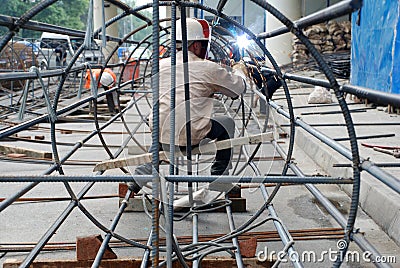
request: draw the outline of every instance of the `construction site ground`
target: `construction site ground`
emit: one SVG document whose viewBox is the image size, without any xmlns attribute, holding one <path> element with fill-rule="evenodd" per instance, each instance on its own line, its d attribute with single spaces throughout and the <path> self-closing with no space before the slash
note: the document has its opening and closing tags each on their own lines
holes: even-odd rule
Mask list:
<svg viewBox="0 0 400 268">
<path fill-rule="evenodd" d="M 342 234 L 328 237 L 330 228 L 341 228 L 303 185 L 283 185 L 273 200 L 273 204 L 278 216 L 289 230 L 294 233 L 299 229 L 301 234 L 295 238 L 294 248 L 299 252 L 315 252 L 318 259 L 304 262 L 305 267 L 331 267 L 331 261 L 324 251 L 338 251 L 337 243 Z M 69 194 L 62 183 L 41 183 L 23 197 L 30 198 L 64 197 L 68 200 L 34 201 L 16 202 L 0 214 L 0 254 L 3 248 L 21 246 L 27 249 L 37 243 L 70 202 Z M 400 199 L 392 190 L 363 172 L 361 182 L 360 206 L 356 222 L 356 226 L 383 256 L 394 257 L 395 263 L 389 263 L 394 267 L 400 267 Z M 361 109 L 365 111 L 352 113 L 354 123 L 368 123 L 372 125 L 356 126 L 357 137 L 393 133 L 393 137 L 360 139 L 359 148 L 361 156 L 369 159 L 376 163 L 399 163 L 399 159 L 362 146 L 361 142 L 375 144 L 399 146 L 400 122 L 400 115 L 386 113 L 383 107 L 373 107 L 363 103 L 355 104 L 348 95 L 349 109 Z M 325 175 L 345 177 L 351 177 L 351 170 L 347 168 L 335 168 L 332 164 L 346 164 L 351 163 L 316 140 L 307 136 L 301 128 L 296 128 L 296 138 L 293 160 L 306 175 Z M 66 247 L 41 252 L 36 260 L 76 260 L 75 243 L 77 238 L 91 235 L 104 234 L 76 208 L 52 238 L 50 243 L 59 243 Z M 292 97 L 295 114 L 307 123 L 344 123 L 342 113 L 322 114 L 320 112 L 339 111 L 339 106 L 307 105 L 307 96 L 314 88 L 288 81 Z M 110 225 L 119 207 L 118 183 L 97 183 L 87 195 L 95 198 L 81 201 L 85 206 L 105 227 Z M 151 218 L 144 212 L 125 212 L 122 217 L 115 232 L 146 244 L 151 226 Z M 63 165 L 65 173 L 71 175 L 82 175 L 91 174 L 95 162 L 102 161 L 109 158 L 102 147 L 85 147 L 73 158 L 80 163 L 87 161 L 89 165 Z M 199 235 L 220 234 L 229 232 L 228 220 L 224 212 L 199 213 Z M 239 226 L 251 217 L 263 204 L 263 199 L 255 184 L 247 184 L 242 186 L 242 196 L 246 198 L 246 212 L 234 213 L 235 225 Z M 318 189 L 346 216 L 349 209 L 351 186 L 317 185 Z M 1 174 L 24 175 L 40 175 L 50 163 L 35 164 L 3 161 L 0 167 Z M 57 124 L 59 129 L 80 130 L 84 132 L 57 133 L 59 141 L 75 143 L 88 134 L 83 131 L 90 131 L 94 129 L 93 123 L 74 122 Z M 105 130 L 115 134 L 103 134 L 112 151 L 128 136 L 120 120 Z M 287 120 L 282 120 L 278 114 L 271 113 L 269 124 L 274 125 L 275 136 L 281 146 L 287 148 L 289 140 L 281 133 L 288 133 Z M 119 259 L 141 258 L 144 251 L 114 243 L 110 243 Z M 282 242 L 269 237 L 264 240 L 259 239 L 256 254 L 267 249 L 269 253 L 283 250 Z M 188 218 L 174 224 L 174 233 L 178 237 L 192 235 L 192 217 Z M 326 126 L 316 128 L 332 138 L 347 138 L 346 126 Z M 280 160 L 257 162 L 263 174 L 281 172 L 284 162 Z M 360 261 L 345 261 L 341 267 L 375 267 L 363 259 L 358 246 L 351 242 L 349 251 L 360 253 Z M 6 198 L 18 191 L 26 184 L 18 183 L 1 183 L 0 188 L 0 198 Z M 0 257 L 0 264 L 4 267 L 13 267 L 6 264 L 23 260 L 28 253 L 17 253 L 10 252 Z M 50 145 L 27 143 L 21 141 L 7 142 L 0 143 L 44 151 L 52 151 Z M 44 128 L 20 133 L 28 136 L 43 135 L 49 141 L 48 123 L 39 125 Z M 265 145 L 261 155 L 270 158 L 277 155 L 272 145 Z M 135 112 L 128 112 L 125 119 L 130 125 L 140 121 L 140 117 Z M 275 231 L 271 221 L 251 231 Z M 285 107 L 286 103 L 281 89 L 274 96 L 275 101 Z M 151 136 L 143 127 L 142 144 L 151 144 Z M 400 167 L 384 169 L 398 178 L 400 177 Z M 71 183 L 73 189 L 78 193 L 85 183 Z M 312 230 L 320 230 L 323 234 L 316 238 L 307 234 Z M 394 122 L 399 124 L 390 126 L 378 125 L 374 126 L 374 122 Z M 60 155 L 67 152 L 72 146 L 58 146 Z M 201 173 L 208 173 L 207 164 L 200 165 Z M 118 169 L 105 174 L 122 174 Z M 290 263 L 282 263 L 280 267 L 293 267 Z M 129 156 L 127 147 L 121 156 Z M 349 147 L 348 141 L 340 141 L 344 146 Z M 91 143 L 100 144 L 97 137 Z M 271 185 L 267 185 L 270 192 L 275 188 Z M 245 174 L 251 174 L 251 170 L 246 170 Z M 258 119 L 264 120 L 261 114 Z"/>
</svg>

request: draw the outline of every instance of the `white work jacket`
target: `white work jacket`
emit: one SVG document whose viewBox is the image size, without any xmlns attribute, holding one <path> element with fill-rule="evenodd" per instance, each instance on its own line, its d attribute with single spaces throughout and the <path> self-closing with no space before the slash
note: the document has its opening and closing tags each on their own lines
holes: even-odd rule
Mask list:
<svg viewBox="0 0 400 268">
<path fill-rule="evenodd" d="M 223 67 L 211 61 L 202 59 L 198 57 L 193 53 L 189 51 L 188 56 L 190 96 L 191 139 L 192 145 L 197 145 L 207 135 L 211 128 L 210 118 L 212 117 L 213 109 L 214 93 L 221 93 L 229 97 L 238 97 L 246 88 L 245 83 L 241 77 L 233 74 Z M 170 144 L 170 132 L 171 134 L 170 121 L 171 81 L 171 58 L 160 59 L 160 78 L 159 93 L 160 97 L 159 104 L 160 142 L 166 144 Z M 186 122 L 184 83 L 183 52 L 178 52 L 176 56 L 176 93 L 175 124 L 175 145 L 186 146 L 186 132 L 185 128 Z M 150 125 L 152 125 L 152 116 L 150 116 Z"/>
</svg>

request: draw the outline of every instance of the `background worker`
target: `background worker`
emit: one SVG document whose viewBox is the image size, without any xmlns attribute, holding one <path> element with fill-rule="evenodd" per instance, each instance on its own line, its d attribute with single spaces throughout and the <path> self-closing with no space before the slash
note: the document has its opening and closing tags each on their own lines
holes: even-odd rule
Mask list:
<svg viewBox="0 0 400 268">
<path fill-rule="evenodd" d="M 67 51 L 65 47 L 61 44 L 59 44 L 56 48 L 54 52 L 55 52 L 56 56 L 56 66 L 59 67 L 65 67 L 67 64 L 66 60 L 67 56 Z"/>
<path fill-rule="evenodd" d="M 214 94 L 219 93 L 232 98 L 236 98 L 246 90 L 246 68 L 243 64 L 236 67 L 233 73 L 216 63 L 206 60 L 210 37 L 210 30 L 207 21 L 187 18 L 188 61 L 190 92 L 190 102 L 191 146 L 198 146 L 205 138 L 218 141 L 233 138 L 235 127 L 234 120 L 228 116 L 212 116 L 213 110 Z M 182 37 L 181 23 L 178 19 L 176 40 L 179 47 L 176 57 L 176 94 L 175 123 L 175 145 L 184 152 L 187 145 L 186 132 L 185 94 L 184 79 L 183 53 L 181 49 Z M 169 148 L 171 130 L 170 126 L 171 70 L 171 58 L 160 59 L 159 75 L 160 79 L 159 119 L 160 125 L 160 150 L 168 150 Z M 211 167 L 211 175 L 227 175 L 231 166 L 232 149 L 217 150 L 215 159 Z M 137 167 L 134 173 L 139 175 L 151 174 L 151 163 Z M 140 186 L 134 183 L 130 183 L 131 189 L 136 192 L 140 191 Z M 149 120 L 152 129 L 152 114 Z"/>
<path fill-rule="evenodd" d="M 104 90 L 108 90 L 115 85 L 116 81 L 116 75 L 111 69 L 107 68 L 105 68 L 102 74 L 101 73 L 102 69 L 92 69 L 92 75 L 95 80 L 98 81 L 98 86 L 102 86 Z M 114 91 L 110 94 L 106 94 L 107 105 L 110 113 L 113 114 L 117 113 L 119 111 L 118 100 L 118 95 L 116 91 Z M 90 70 L 87 70 L 85 80 L 86 78 L 85 88 L 90 90 L 91 86 L 91 79 Z M 101 76 L 99 80 L 100 73 L 101 75 Z"/>
</svg>

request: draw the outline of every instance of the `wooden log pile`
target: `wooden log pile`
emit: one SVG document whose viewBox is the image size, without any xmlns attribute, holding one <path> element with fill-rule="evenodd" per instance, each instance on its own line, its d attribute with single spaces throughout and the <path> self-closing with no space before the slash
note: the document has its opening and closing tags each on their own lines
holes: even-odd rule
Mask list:
<svg viewBox="0 0 400 268">
<path fill-rule="evenodd" d="M 323 23 L 315 25 L 308 27 L 304 30 L 304 34 L 316 48 L 320 52 L 324 54 L 329 53 L 341 52 L 346 51 L 350 51 L 351 45 L 351 25 L 350 21 L 346 21 L 340 22 L 332 21 L 328 23 Z M 309 58 L 309 52 L 305 45 L 295 36 L 293 42 L 292 62 L 295 63 Z"/>
</svg>

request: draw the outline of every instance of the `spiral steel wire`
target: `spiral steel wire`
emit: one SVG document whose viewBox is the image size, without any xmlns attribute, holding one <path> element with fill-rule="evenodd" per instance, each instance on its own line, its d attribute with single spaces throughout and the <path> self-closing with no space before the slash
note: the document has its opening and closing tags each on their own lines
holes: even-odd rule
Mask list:
<svg viewBox="0 0 400 268">
<path fill-rule="evenodd" d="M 362 1 L 345 1 L 294 23 L 265 0 L 249 0 L 283 23 L 282 27 L 270 33 L 256 34 L 223 12 L 227 1 L 220 0 L 216 9 L 203 4 L 184 1 L 158 1 L 138 7 L 131 7 L 117 0 L 107 1 L 121 10 L 120 14 L 105 22 L 106 28 L 133 15 L 144 23 L 121 38 L 108 36 L 107 40 L 116 43 L 102 63 L 91 65 L 79 63 L 79 57 L 84 51 L 84 45 L 79 47 L 67 66 L 60 70 L 41 70 L 39 75 L 25 70 L 11 70 L 0 73 L 0 81 L 19 81 L 36 84 L 39 77 L 46 79 L 52 101 L 51 109 L 58 118 L 51 118 L 45 111 L 36 117 L 30 117 L 15 125 L 0 130 L 0 141 L 43 123 L 49 122 L 52 155 L 51 166 L 38 174 L 28 175 L 2 174 L 0 183 L 13 182 L 30 183 L 0 203 L 0 214 L 6 209 L 11 210 L 16 201 L 39 185 L 50 181 L 63 183 L 71 201 L 46 231 L 23 261 L 20 267 L 29 267 L 62 226 L 68 224 L 68 220 L 77 208 L 105 237 L 91 267 L 99 267 L 105 252 L 113 238 L 128 244 L 133 248 L 143 250 L 142 267 L 147 267 L 150 258 L 153 267 L 165 266 L 170 267 L 177 261 L 187 267 L 186 262 L 192 262 L 194 266 L 201 267 L 203 259 L 210 254 L 226 252 L 235 257 L 237 266 L 243 268 L 238 239 L 239 235 L 270 222 L 275 226 L 286 254 L 296 254 L 293 238 L 272 204 L 285 183 L 296 183 L 304 185 L 321 203 L 345 230 L 344 237 L 346 247 L 341 248 L 340 255 L 332 265 L 338 268 L 352 240 L 375 257 L 381 255 L 366 239 L 358 234 L 355 225 L 359 200 L 361 170 L 365 170 L 398 193 L 400 188 L 398 180 L 369 161 L 360 157 L 351 115 L 343 95 L 343 91 L 373 96 L 389 103 L 399 103 L 398 97 L 383 93 L 369 94 L 370 90 L 339 84 L 330 67 L 301 31 L 304 27 L 353 12 L 361 7 Z M 271 144 L 285 161 L 279 176 L 263 175 L 254 161 L 256 154 L 262 150 L 262 142 L 250 149 L 245 146 L 241 147 L 234 175 L 220 177 L 219 183 L 261 183 L 272 182 L 276 184 L 270 193 L 263 183 L 259 187 L 263 202 L 257 211 L 242 224 L 236 228 L 230 202 L 213 201 L 204 207 L 194 205 L 192 189 L 204 182 L 214 182 L 218 178 L 196 174 L 192 169 L 192 146 L 187 146 L 187 174 L 178 174 L 179 159 L 173 145 L 170 149 L 170 162 L 168 175 L 160 175 L 159 149 L 152 151 L 152 174 L 148 176 L 135 176 L 135 180 L 151 183 L 151 197 L 152 209 L 150 230 L 147 245 L 129 238 L 117 232 L 123 214 L 131 197 L 131 190 L 127 192 L 109 228 L 83 204 L 83 199 L 94 186 L 103 182 L 130 182 L 134 176 L 128 167 L 119 168 L 124 175 L 115 175 L 106 171 L 99 171 L 95 174 L 68 174 L 69 170 L 62 166 L 94 138 L 98 138 L 108 160 L 121 157 L 128 143 L 132 141 L 145 151 L 145 147 L 137 138 L 139 128 L 148 128 L 147 114 L 150 110 L 153 114 L 152 147 L 157 149 L 159 141 L 158 102 L 159 44 L 166 46 L 171 58 L 171 65 L 176 67 L 176 12 L 178 8 L 185 19 L 187 11 L 194 9 L 208 12 L 214 16 L 212 28 L 221 27 L 216 23 L 222 19 L 234 25 L 237 32 L 224 35 L 217 33 L 212 35 L 210 50 L 214 61 L 221 63 L 229 62 L 229 55 L 234 49 L 228 38 L 245 32 L 255 46 L 247 50 L 259 70 L 272 66 L 271 70 L 282 81 L 287 110 L 265 97 L 257 90 L 251 93 L 259 96 L 268 106 L 289 121 L 289 142 L 285 152 L 274 140 Z M 350 150 L 295 117 L 291 96 L 287 83 L 288 78 L 308 84 L 325 86 L 333 89 L 344 119 L 350 144 Z M 295 144 L 296 126 L 303 129 L 352 161 L 352 178 L 308 177 L 291 161 Z M 313 57 L 327 80 L 320 80 L 288 73 L 282 70 L 261 40 L 286 33 L 290 32 L 302 41 Z M 142 59 L 143 51 L 132 70 L 135 74 L 140 65 L 140 77 L 133 77 L 128 81 L 122 81 L 121 75 L 112 89 L 96 94 L 82 91 L 82 78 L 78 80 L 77 73 L 83 74 L 92 68 L 119 68 L 122 74 L 130 65 L 132 56 L 139 47 L 152 52 L 150 59 Z M 66 151 L 61 149 L 62 142 L 58 141 L 57 126 L 60 122 L 60 116 L 74 112 L 78 108 L 87 106 L 89 102 L 93 103 L 93 130 Z M 66 33 L 83 37 L 83 32 L 52 25 L 33 23 L 32 18 L 58 0 L 43 0 L 16 20 L 7 20 L 7 14 L 0 15 L 0 25 L 8 27 L 9 31 L 0 41 L 0 52 L 7 48 L 20 29 L 28 29 Z M 177 243 L 175 231 L 173 199 L 180 193 L 173 187 L 187 183 L 191 208 L 181 219 L 192 216 L 192 243 L 186 246 Z M 217 208 L 225 208 L 229 226 L 229 233 L 204 243 L 198 241 L 199 213 L 210 213 Z M 347 219 L 313 186 L 320 183 L 339 184 L 352 184 L 351 203 Z M 235 131 L 241 136 L 246 135 L 250 120 L 257 117 L 245 98 L 241 98 L 240 103 L 233 101 L 228 106 L 226 98 L 219 101 L 225 113 L 240 121 L 241 129 Z M 99 106 L 102 98 L 114 91 L 123 94 L 129 94 L 130 102 L 124 109 L 119 102 L 119 112 L 103 121 Z M 121 141 L 121 145 L 116 151 L 108 144 L 105 128 L 118 124 L 120 119 L 123 124 L 123 130 L 130 134 Z M 112 60 L 118 49 L 127 44 L 137 45 L 124 60 L 116 63 Z M 139 41 L 132 41 L 132 36 L 151 26 L 152 34 Z M 159 7 L 172 7 L 172 18 L 159 18 Z M 65 96 L 79 92 L 82 96 L 71 103 L 61 105 Z M 9 109 L 2 111 L 8 116 L 15 114 L 21 103 L 12 101 Z M 186 23 L 182 18 L 184 60 L 187 59 Z M 165 227 L 167 247 L 160 245 L 161 216 Z M 129 111 L 139 115 L 142 120 L 132 127 L 128 119 Z M 36 101 L 27 105 L 27 114 L 36 112 L 36 105 L 45 103 L 32 97 Z M 190 118 L 189 86 L 186 90 L 186 115 Z M 258 122 L 258 132 L 266 132 L 268 118 L 263 122 Z M 80 191 L 75 192 L 72 182 L 85 182 Z M 23 96 L 18 88 L 11 87 L 13 98 Z M 266 62 L 258 62 L 254 56 L 260 53 L 266 58 Z M 175 91 L 172 91 L 170 109 L 175 109 Z M 171 88 L 175 88 L 176 72 L 172 71 Z M 293 267 L 304 267 L 303 262 L 292 260 Z M 151 19 L 140 12 L 152 8 Z M 99 38 L 102 27 L 93 32 L 92 38 Z M 242 175 L 247 167 L 252 170 L 252 176 Z M 239 168 L 238 164 L 242 156 L 246 160 L 244 166 Z M 174 133 L 175 116 L 172 112 L 171 128 Z M 166 253 L 164 262 L 160 260 L 160 254 Z M 383 263 L 375 263 L 379 267 L 388 267 Z M 267 211 L 269 216 L 263 219 L 262 215 Z M 191 137 L 189 124 L 187 136 Z M 186 69 L 185 80 L 189 83 Z M 144 88 L 150 84 L 151 90 Z"/>
</svg>

